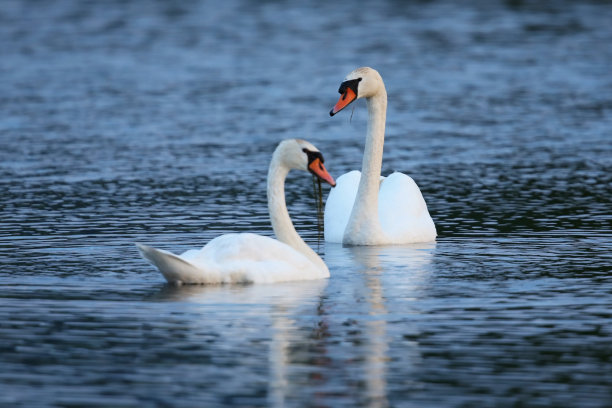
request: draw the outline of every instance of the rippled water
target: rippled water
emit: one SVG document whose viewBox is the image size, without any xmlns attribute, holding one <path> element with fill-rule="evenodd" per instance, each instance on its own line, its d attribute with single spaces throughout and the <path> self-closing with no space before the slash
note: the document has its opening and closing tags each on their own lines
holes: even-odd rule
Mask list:
<svg viewBox="0 0 612 408">
<path fill-rule="evenodd" d="M 0 9 L 0 405 L 7 406 L 380 406 L 430 407 L 451 406 L 610 406 L 612 399 L 612 213 L 612 74 L 612 6 L 606 2 L 414 2 L 379 2 L 366 7 L 344 2 L 148 2 L 6 1 Z M 279 140 L 290 137 L 307 138 L 324 152 L 329 171 L 336 176 L 360 166 L 366 117 L 364 103 L 331 119 L 327 115 L 344 74 L 365 64 L 381 71 L 390 96 L 383 172 L 399 170 L 412 175 L 422 189 L 440 236 L 435 244 L 380 248 L 348 248 L 318 242 L 310 177 L 299 174 L 289 176 L 286 195 L 297 228 L 328 262 L 330 280 L 272 285 L 173 288 L 139 257 L 132 242 L 144 242 L 177 252 L 200 245 L 222 233 L 241 230 L 271 235 L 265 200 L 265 176 L 270 155 Z"/>
</svg>

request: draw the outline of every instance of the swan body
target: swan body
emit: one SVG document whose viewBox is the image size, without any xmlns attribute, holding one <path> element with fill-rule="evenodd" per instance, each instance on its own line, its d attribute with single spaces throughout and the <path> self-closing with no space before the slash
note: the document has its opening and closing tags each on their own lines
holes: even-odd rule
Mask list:
<svg viewBox="0 0 612 408">
<path fill-rule="evenodd" d="M 387 101 L 387 95 L 381 75 L 372 68 L 364 67 L 352 71 L 345 79 L 340 87 L 341 98 L 329 114 L 333 116 L 356 99 L 366 98 L 368 110 L 368 121 L 364 156 L 362 163 L 362 171 L 352 171 L 339 177 L 336 186 L 330 193 L 326 202 L 324 220 L 326 241 L 354 245 L 380 245 L 401 244 L 434 241 L 437 235 L 435 226 L 429 214 L 427 206 L 418 186 L 411 177 L 398 172 L 393 173 L 386 178 L 381 176 Z"/>
<path fill-rule="evenodd" d="M 137 245 L 144 257 L 156 266 L 169 283 L 213 284 L 224 283 L 269 283 L 298 280 L 326 278 L 330 275 L 327 268 L 318 267 L 305 256 L 284 243 L 272 238 L 250 233 L 231 233 L 217 237 L 212 240 L 200 250 L 189 250 L 179 255 L 140 244 Z"/>
<path fill-rule="evenodd" d="M 188 250 L 180 255 L 141 244 L 136 244 L 143 257 L 156 266 L 168 282 L 178 284 L 265 283 L 318 279 L 329 277 L 329 270 L 320 257 L 299 236 L 290 220 L 285 201 L 284 186 L 285 179 L 290 169 L 308 170 L 333 186 L 335 183 L 323 165 L 323 157 L 316 147 L 303 140 L 293 139 L 281 142 L 274 153 L 268 174 L 268 204 L 272 225 L 278 240 L 268 237 L 250 233 L 238 233 L 226 234 L 215 238 L 199 250 Z"/>
<path fill-rule="evenodd" d="M 385 243 L 393 244 L 427 242 L 435 240 L 435 227 L 427 212 L 427 207 L 418 187 L 412 178 L 400 172 L 395 172 L 387 177 L 381 177 L 378 199 L 378 213 L 382 234 L 373 237 L 371 231 L 361 230 L 366 236 L 360 238 L 361 242 L 365 242 L 369 239 L 379 245 Z M 357 193 L 361 177 L 361 171 L 354 170 L 341 176 L 336 180 L 337 185 L 330 193 L 327 200 L 328 204 L 325 209 L 325 238 L 326 242 L 342 243 Z M 400 217 L 386 216 L 388 214 L 404 214 Z"/>
</svg>

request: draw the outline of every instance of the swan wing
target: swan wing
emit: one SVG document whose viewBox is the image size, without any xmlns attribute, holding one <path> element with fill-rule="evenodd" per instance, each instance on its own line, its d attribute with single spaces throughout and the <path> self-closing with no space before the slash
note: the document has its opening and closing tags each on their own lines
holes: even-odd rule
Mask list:
<svg viewBox="0 0 612 408">
<path fill-rule="evenodd" d="M 342 243 L 345 229 L 346 229 L 356 196 L 361 176 L 361 171 L 355 170 L 344 174 L 337 178 L 335 187 L 331 189 L 325 205 L 324 218 L 324 237 L 326 242 Z"/>
<path fill-rule="evenodd" d="M 395 172 L 387 177 L 380 186 L 378 213 L 381 226 L 387 238 L 393 243 L 409 243 L 434 241 L 437 235 L 435 226 L 431 218 L 425 201 L 418 186 L 411 177 L 399 172 Z"/>
<path fill-rule="evenodd" d="M 153 265 L 157 267 L 164 277 L 170 283 L 187 283 L 192 281 L 203 273 L 198 267 L 187 260 L 167 251 L 155 248 L 142 244 L 137 243 L 136 245 L 143 257 Z"/>
<path fill-rule="evenodd" d="M 190 250 L 178 256 L 166 251 L 156 249 L 142 245 L 137 245 L 144 257 L 156 266 L 164 276 L 168 282 L 179 282 L 193 284 L 234 283 L 267 283 L 325 278 L 329 276 L 328 270 L 322 270 L 312 263 L 308 258 L 289 246 L 272 238 L 250 233 L 226 234 L 212 240 L 200 250 Z"/>
<path fill-rule="evenodd" d="M 304 255 L 290 246 L 270 237 L 249 233 L 223 235 L 212 240 L 202 249 L 200 257 L 193 262 L 210 262 L 218 266 L 227 282 L 249 282 L 268 283 L 301 280 L 317 279 L 329 277 L 329 272 L 326 267 L 324 271 L 315 265 Z"/>
</svg>

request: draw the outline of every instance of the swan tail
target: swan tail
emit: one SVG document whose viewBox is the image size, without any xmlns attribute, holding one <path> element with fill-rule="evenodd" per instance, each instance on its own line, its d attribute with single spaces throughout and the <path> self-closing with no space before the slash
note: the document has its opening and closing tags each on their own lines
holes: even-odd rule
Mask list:
<svg viewBox="0 0 612 408">
<path fill-rule="evenodd" d="M 201 283 L 203 273 L 198 267 L 176 255 L 164 250 L 160 250 L 140 243 L 135 243 L 141 255 L 153 265 L 157 267 L 167 281 L 174 284 L 180 285 L 184 283 Z"/>
</svg>

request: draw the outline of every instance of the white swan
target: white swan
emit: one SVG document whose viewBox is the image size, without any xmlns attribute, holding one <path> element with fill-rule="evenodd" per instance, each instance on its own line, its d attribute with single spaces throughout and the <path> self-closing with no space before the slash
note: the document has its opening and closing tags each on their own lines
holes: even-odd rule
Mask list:
<svg viewBox="0 0 612 408">
<path fill-rule="evenodd" d="M 136 244 L 144 257 L 159 269 L 168 282 L 177 284 L 250 283 L 265 283 L 317 279 L 329 277 L 329 270 L 323 261 L 300 237 L 292 224 L 285 202 L 284 184 L 287 175 L 291 169 L 296 169 L 309 171 L 334 187 L 335 183 L 323 165 L 323 157 L 316 147 L 305 141 L 291 138 L 280 143 L 274 152 L 269 168 L 267 186 L 268 206 L 273 229 L 278 240 L 269 237 L 248 233 L 225 234 L 212 240 L 200 250 L 189 250 L 178 256 L 166 251 L 140 244 Z"/>
<path fill-rule="evenodd" d="M 340 99 L 330 112 L 331 117 L 357 99 L 366 98 L 368 110 L 368 121 L 364 155 L 362 165 L 362 173 L 355 171 L 344 174 L 337 179 L 337 185 L 329 194 L 325 208 L 324 221 L 326 241 L 355 245 L 381 245 L 426 242 L 435 240 L 437 233 L 420 190 L 412 178 L 396 171 L 384 179 L 381 175 L 387 101 L 387 95 L 382 78 L 376 70 L 368 67 L 362 67 L 350 72 L 339 87 Z"/>
</svg>

